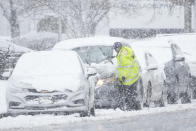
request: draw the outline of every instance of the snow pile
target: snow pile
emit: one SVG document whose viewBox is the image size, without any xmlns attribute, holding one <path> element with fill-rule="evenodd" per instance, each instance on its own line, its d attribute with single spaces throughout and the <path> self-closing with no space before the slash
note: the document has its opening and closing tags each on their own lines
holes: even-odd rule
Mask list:
<svg viewBox="0 0 196 131">
<path fill-rule="evenodd" d="M 14 41 L 17 45 L 21 45 L 27 47 L 31 49 L 38 50 L 47 50 L 52 48 L 55 44 L 56 43 L 58 42 L 58 35 L 57 33 L 45 32 L 31 32 L 27 34 L 14 39 Z M 62 38 L 66 39 L 65 35 L 62 35 Z"/>
<path fill-rule="evenodd" d="M 6 113 L 7 111 L 7 107 L 6 104 L 7 106 L 6 101 L 6 91 L 7 81 L 4 81 L 0 80 L 0 115 L 2 113 Z"/>
<path fill-rule="evenodd" d="M 62 125 L 68 124 L 72 124 L 82 122 L 96 121 L 107 120 L 117 120 L 123 118 L 127 118 L 135 116 L 146 115 L 162 113 L 169 112 L 183 111 L 186 110 L 196 109 L 196 103 L 192 103 L 194 104 L 186 104 L 170 105 L 166 107 L 152 108 L 145 108 L 144 110 L 136 111 L 129 111 L 125 112 L 120 110 L 115 110 L 109 109 L 111 110 L 107 110 L 99 109 L 101 110 L 96 110 L 96 117 L 88 117 L 80 118 L 78 114 L 76 114 L 65 116 L 44 115 L 28 116 L 23 116 L 23 115 L 15 117 L 9 117 L 0 119 L 0 129 L 20 128 L 30 128 L 47 125 L 54 125 L 64 124 Z"/>
<path fill-rule="evenodd" d="M 79 87 L 81 78 L 82 70 L 81 65 L 78 59 L 78 55 L 75 52 L 71 51 L 65 51 L 67 52 L 59 51 L 42 51 L 40 52 L 33 52 L 24 54 L 19 60 L 14 70 L 10 79 L 10 81 L 24 86 L 26 84 L 24 83 L 29 84 L 34 88 L 38 90 L 51 90 L 49 91 L 57 90 L 62 91 L 66 88 L 70 89 L 75 91 Z"/>
</svg>

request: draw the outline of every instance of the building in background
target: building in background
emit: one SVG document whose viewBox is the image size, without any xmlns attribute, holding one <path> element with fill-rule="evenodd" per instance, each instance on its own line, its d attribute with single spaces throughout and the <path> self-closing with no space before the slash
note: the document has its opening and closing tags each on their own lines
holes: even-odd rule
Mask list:
<svg viewBox="0 0 196 131">
<path fill-rule="evenodd" d="M 122 11 L 116 10 L 110 12 L 110 17 L 109 21 L 110 25 L 110 35 L 113 36 L 119 36 L 127 38 L 142 38 L 149 37 L 153 36 L 157 34 L 178 33 L 179 33 L 183 32 L 184 24 L 184 17 L 183 13 L 184 13 L 183 7 L 178 6 L 180 7 L 176 7 L 171 10 L 168 9 L 170 8 L 154 9 L 144 8 L 138 11 L 131 15 Z"/>
</svg>

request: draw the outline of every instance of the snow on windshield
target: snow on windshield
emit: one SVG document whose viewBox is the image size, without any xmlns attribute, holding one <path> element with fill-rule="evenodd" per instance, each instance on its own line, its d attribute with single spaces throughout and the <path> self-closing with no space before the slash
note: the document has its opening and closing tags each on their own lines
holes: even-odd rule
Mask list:
<svg viewBox="0 0 196 131">
<path fill-rule="evenodd" d="M 75 52 L 67 51 L 69 52 L 53 51 L 44 51 L 42 52 L 36 52 L 25 54 L 20 58 L 13 73 L 13 76 L 19 77 L 20 76 L 35 76 L 60 75 L 79 74 L 82 72 L 81 66 L 79 61 L 77 57 L 78 57 L 76 53 Z"/>
</svg>

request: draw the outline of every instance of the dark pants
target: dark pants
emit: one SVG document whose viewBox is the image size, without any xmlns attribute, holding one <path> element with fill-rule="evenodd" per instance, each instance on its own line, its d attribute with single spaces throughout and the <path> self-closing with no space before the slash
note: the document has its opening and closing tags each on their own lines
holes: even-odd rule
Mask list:
<svg viewBox="0 0 196 131">
<path fill-rule="evenodd" d="M 139 80 L 137 81 L 133 84 L 129 86 L 125 85 L 122 85 L 118 87 L 119 91 L 119 96 L 118 94 L 117 101 L 118 105 L 117 106 L 122 110 L 131 110 L 140 108 L 138 106 L 137 95 L 139 94 L 137 93 L 138 83 Z"/>
</svg>

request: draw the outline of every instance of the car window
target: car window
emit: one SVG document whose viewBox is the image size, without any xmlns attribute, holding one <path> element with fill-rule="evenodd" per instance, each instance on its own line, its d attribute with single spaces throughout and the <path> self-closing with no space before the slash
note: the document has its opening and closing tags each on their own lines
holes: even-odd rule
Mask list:
<svg viewBox="0 0 196 131">
<path fill-rule="evenodd" d="M 112 46 L 86 46 L 84 47 L 79 47 L 72 50 L 74 50 L 79 54 L 83 62 L 86 63 L 90 64 L 93 63 L 99 63 L 105 60 L 109 57 L 113 56 L 113 51 Z"/>
</svg>

